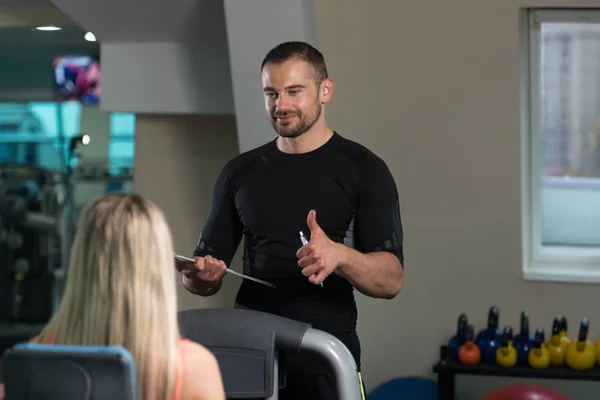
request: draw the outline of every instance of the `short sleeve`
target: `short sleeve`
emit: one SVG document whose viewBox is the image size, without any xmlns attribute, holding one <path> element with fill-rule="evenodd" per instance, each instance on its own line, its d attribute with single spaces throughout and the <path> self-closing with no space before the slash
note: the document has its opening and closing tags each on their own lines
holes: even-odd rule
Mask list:
<svg viewBox="0 0 600 400">
<path fill-rule="evenodd" d="M 220 173 L 215 183 L 211 200 L 209 215 L 200 235 L 194 254 L 196 256 L 204 256 L 209 255 L 220 260 L 224 261 L 227 266 L 230 265 L 241 240 L 243 232 L 243 227 L 237 212 L 235 204 L 231 178 L 232 171 L 226 166 Z"/>
<path fill-rule="evenodd" d="M 358 188 L 358 203 L 354 231 L 356 246 L 357 250 L 366 253 L 380 251 L 387 251 L 397 256 L 401 264 L 404 265 L 403 242 L 403 229 L 401 219 L 399 197 L 395 181 L 389 169 L 383 160 L 372 154 L 369 158 L 360 165 Z"/>
</svg>

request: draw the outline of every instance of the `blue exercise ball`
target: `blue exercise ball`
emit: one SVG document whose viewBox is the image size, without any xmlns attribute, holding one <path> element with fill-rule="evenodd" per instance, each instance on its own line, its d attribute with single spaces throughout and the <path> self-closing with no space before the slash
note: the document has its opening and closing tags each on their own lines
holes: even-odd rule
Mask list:
<svg viewBox="0 0 600 400">
<path fill-rule="evenodd" d="M 411 400 L 438 400 L 438 395 L 437 384 L 434 380 L 421 377 L 402 377 L 393 379 L 382 384 L 377 387 L 367 395 L 369 400 L 390 400 L 394 399 Z"/>
</svg>

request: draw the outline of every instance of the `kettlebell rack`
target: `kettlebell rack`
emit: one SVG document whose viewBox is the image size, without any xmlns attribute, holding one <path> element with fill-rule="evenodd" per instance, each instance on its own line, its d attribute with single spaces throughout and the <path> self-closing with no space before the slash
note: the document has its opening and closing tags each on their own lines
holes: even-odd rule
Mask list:
<svg viewBox="0 0 600 400">
<path fill-rule="evenodd" d="M 575 370 L 564 366 L 552 366 L 547 368 L 539 369 L 528 366 L 517 365 L 513 367 L 508 368 L 493 364 L 478 363 L 470 365 L 455 361 L 449 356 L 449 349 L 447 345 L 440 346 L 440 361 L 433 366 L 433 372 L 438 375 L 438 400 L 455 400 L 455 379 L 456 375 L 490 376 L 541 379 L 564 380 L 593 381 L 600 382 L 600 367 L 596 366 L 590 369 L 582 371 Z"/>
</svg>

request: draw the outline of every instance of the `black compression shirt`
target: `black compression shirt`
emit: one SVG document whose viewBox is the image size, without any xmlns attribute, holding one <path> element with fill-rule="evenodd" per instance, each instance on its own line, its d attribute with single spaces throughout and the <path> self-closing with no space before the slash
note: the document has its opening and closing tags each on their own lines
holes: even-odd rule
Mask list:
<svg viewBox="0 0 600 400">
<path fill-rule="evenodd" d="M 274 283 L 275 289 L 246 280 L 242 283 L 235 302 L 249 308 L 272 313 L 305 322 L 336 336 L 346 344 L 360 367 L 360 346 L 356 331 L 357 313 L 352 285 L 345 278 L 332 274 L 326 279 L 323 287 L 313 285 L 301 273 L 296 253 L 301 246 L 299 230 L 310 238 L 307 217 L 310 210 L 315 209 L 317 222 L 331 240 L 345 244 L 362 252 L 387 251 L 396 255 L 403 265 L 403 236 L 397 189 L 392 176 L 384 161 L 363 146 L 334 133 L 333 137 L 321 147 L 309 153 L 287 154 L 278 150 L 274 141 L 238 156 L 226 164 L 215 184 L 209 217 L 203 229 L 195 252 L 196 256 L 210 255 L 223 261 L 229 266 L 243 235 L 245 239 L 243 262 L 244 273 Z M 314 374 L 328 369 L 321 360 L 308 356 L 288 355 L 288 369 Z"/>
</svg>

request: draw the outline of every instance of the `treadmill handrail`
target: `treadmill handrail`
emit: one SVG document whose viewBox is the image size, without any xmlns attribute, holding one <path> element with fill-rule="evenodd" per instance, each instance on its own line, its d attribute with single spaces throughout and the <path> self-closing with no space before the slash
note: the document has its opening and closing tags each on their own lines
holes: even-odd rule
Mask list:
<svg viewBox="0 0 600 400">
<path fill-rule="evenodd" d="M 317 352 L 328 361 L 334 370 L 338 391 L 339 399 L 344 400 L 362 400 L 362 390 L 356 363 L 352 355 L 346 346 L 336 337 L 326 332 L 313 328 L 309 328 L 304 335 L 301 344 L 301 349 Z"/>
</svg>

